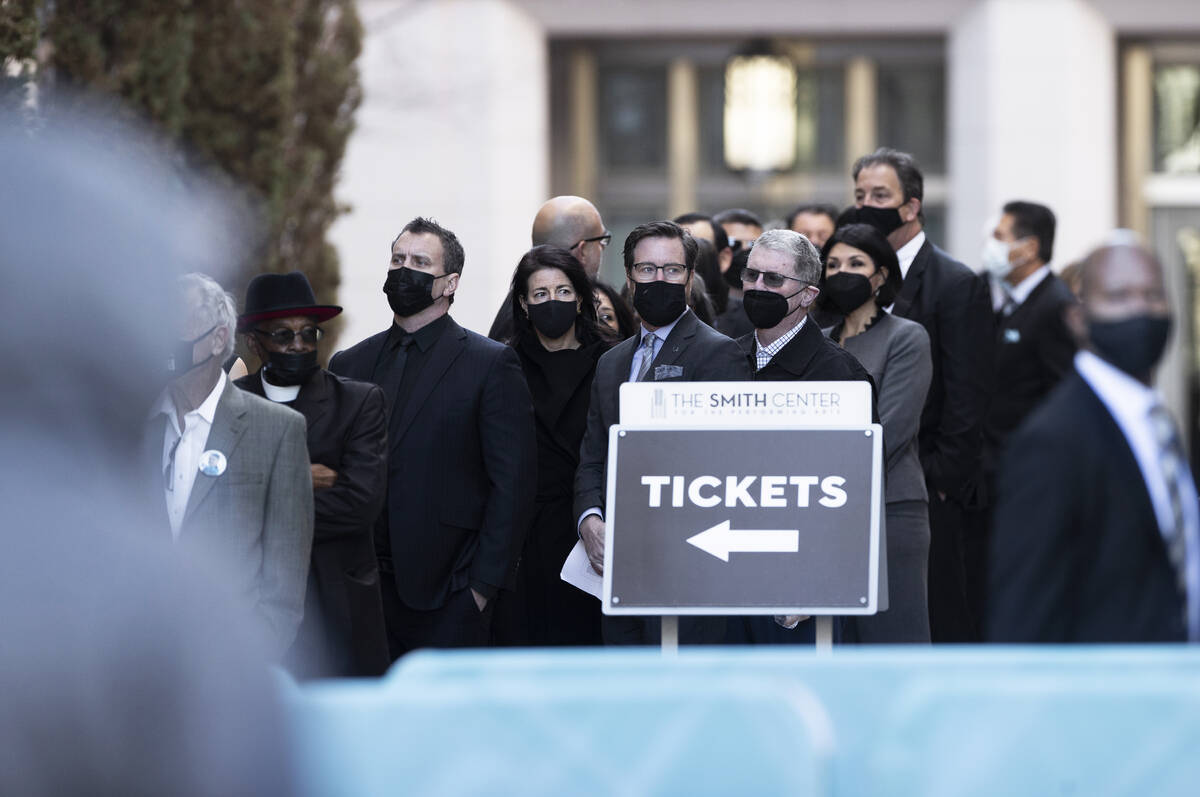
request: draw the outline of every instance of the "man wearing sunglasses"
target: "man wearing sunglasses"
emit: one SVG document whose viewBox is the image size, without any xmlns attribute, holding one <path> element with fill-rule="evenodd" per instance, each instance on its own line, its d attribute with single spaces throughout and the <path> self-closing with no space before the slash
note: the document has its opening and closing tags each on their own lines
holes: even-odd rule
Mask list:
<svg viewBox="0 0 1200 797">
<path fill-rule="evenodd" d="M 373 526 L 385 500 L 387 471 L 385 395 L 378 386 L 337 376 L 317 365 L 317 344 L 323 335 L 319 325 L 341 313 L 341 307 L 318 304 L 309 282 L 301 272 L 257 275 L 249 284 L 239 330 L 245 334 L 247 347 L 263 366 L 234 383 L 242 389 L 299 411 L 306 419 L 315 518 L 311 561 L 303 622 L 284 664 L 299 677 L 373 676 L 381 674 L 390 665 L 381 599 L 379 571 L 373 544 Z"/>
</svg>

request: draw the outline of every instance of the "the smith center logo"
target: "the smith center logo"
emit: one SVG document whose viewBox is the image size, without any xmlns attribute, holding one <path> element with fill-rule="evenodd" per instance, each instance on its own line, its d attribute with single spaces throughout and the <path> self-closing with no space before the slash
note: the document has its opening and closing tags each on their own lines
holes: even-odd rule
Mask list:
<svg viewBox="0 0 1200 797">
<path fill-rule="evenodd" d="M 734 415 L 801 415 L 823 416 L 840 412 L 842 396 L 837 392 L 826 391 L 742 390 L 696 392 L 670 391 L 656 387 L 650 396 L 650 417 L 656 419 L 671 417 L 723 416 Z"/>
</svg>

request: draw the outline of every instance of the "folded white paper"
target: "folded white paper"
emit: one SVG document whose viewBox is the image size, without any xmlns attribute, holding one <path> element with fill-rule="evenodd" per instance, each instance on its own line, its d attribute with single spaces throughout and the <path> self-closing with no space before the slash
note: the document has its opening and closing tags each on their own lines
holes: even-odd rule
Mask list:
<svg viewBox="0 0 1200 797">
<path fill-rule="evenodd" d="M 580 540 L 575 545 L 568 556 L 562 568 L 560 575 L 564 581 L 592 595 L 598 599 L 602 599 L 603 589 L 603 577 L 595 572 L 590 563 L 583 544 Z"/>
</svg>

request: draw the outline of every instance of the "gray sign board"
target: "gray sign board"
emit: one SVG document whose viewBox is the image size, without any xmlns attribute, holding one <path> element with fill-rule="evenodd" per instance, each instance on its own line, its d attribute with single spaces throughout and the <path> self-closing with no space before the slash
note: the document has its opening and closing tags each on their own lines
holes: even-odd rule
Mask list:
<svg viewBox="0 0 1200 797">
<path fill-rule="evenodd" d="M 871 614 L 878 610 L 878 568 L 882 503 L 882 429 L 873 424 L 851 428 L 713 429 L 612 426 L 610 433 L 603 610 L 609 614 Z"/>
</svg>

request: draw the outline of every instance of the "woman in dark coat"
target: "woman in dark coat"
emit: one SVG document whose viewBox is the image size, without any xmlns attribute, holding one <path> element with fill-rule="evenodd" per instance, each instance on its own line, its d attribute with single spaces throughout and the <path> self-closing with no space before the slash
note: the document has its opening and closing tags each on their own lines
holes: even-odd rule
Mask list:
<svg viewBox="0 0 1200 797">
<path fill-rule="evenodd" d="M 514 333 L 509 343 L 517 350 L 533 401 L 538 445 L 537 496 L 534 518 L 524 544 L 513 593 L 503 594 L 497 605 L 495 643 L 511 645 L 601 645 L 599 625 L 601 611 L 599 600 L 560 579 L 561 567 L 578 539 L 572 509 L 574 476 L 586 422 L 592 380 L 599 357 L 615 340 L 599 327 L 591 285 L 582 266 L 567 250 L 546 245 L 534 247 L 521 258 L 512 281 Z"/>
</svg>

